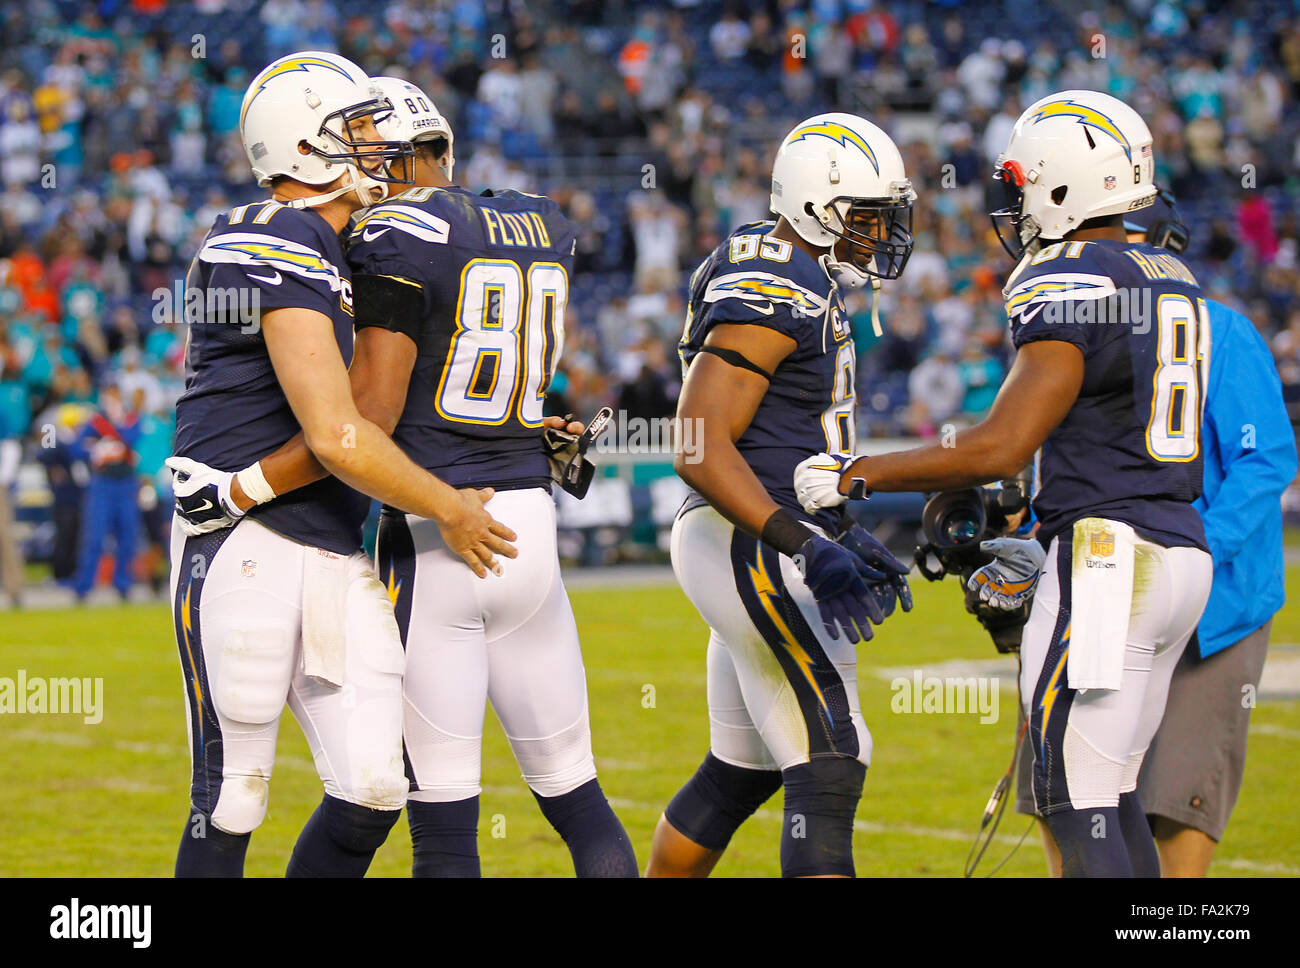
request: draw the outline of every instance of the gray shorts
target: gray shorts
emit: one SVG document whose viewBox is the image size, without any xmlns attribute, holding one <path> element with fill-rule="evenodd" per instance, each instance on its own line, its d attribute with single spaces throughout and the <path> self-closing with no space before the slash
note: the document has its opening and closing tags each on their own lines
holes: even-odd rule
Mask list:
<svg viewBox="0 0 1300 968">
<path fill-rule="evenodd" d="M 1216 841 L 1221 839 L 1241 786 L 1244 770 L 1250 707 L 1243 704 L 1243 687 L 1249 683 L 1257 691 L 1266 655 L 1271 621 L 1237 643 L 1205 659 L 1190 643 L 1174 672 L 1163 720 L 1144 758 L 1136 792 L 1145 813 L 1167 818 L 1201 831 Z M 1027 739 L 1021 746 L 1018 760 L 1016 810 L 1027 815 L 1035 813 L 1031 782 L 1031 749 Z"/>
</svg>

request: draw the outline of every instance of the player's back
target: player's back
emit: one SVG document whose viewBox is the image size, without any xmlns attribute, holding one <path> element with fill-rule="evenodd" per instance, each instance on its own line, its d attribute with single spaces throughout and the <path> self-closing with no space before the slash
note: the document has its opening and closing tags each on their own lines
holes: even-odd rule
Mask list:
<svg viewBox="0 0 1300 968">
<path fill-rule="evenodd" d="M 419 290 L 423 316 L 415 337 L 418 351 L 404 408 L 392 438 L 414 461 L 455 486 L 529 487 L 550 485 L 550 471 L 539 437 L 546 393 L 561 352 L 574 238 L 573 228 L 550 198 L 511 191 L 477 195 L 460 188 L 415 188 L 367 211 L 350 234 L 348 256 L 356 275 L 388 276 Z"/>
<path fill-rule="evenodd" d="M 1200 435 L 1205 379 L 1209 367 L 1210 333 L 1205 301 L 1193 275 L 1176 256 L 1143 243 L 1098 240 L 1066 242 L 1048 246 L 1017 270 L 1005 292 L 1015 346 L 1046 339 L 1067 341 L 1081 349 L 1086 365 L 1078 400 L 1044 443 L 1039 458 L 1040 489 L 1033 502 L 1044 542 L 1082 517 L 1099 516 L 1127 522 L 1142 535 L 1166 546 L 1206 547 L 1202 522 L 1190 503 L 1201 493 L 1202 467 Z"/>
<path fill-rule="evenodd" d="M 789 241 L 768 237 L 775 223 L 761 222 L 741 226 L 698 267 L 691 278 L 688 312 L 679 351 L 684 375 L 716 325 L 759 325 L 782 333 L 795 341 L 797 347 L 778 365 L 748 427 L 735 444 L 775 503 L 804 520 L 810 518 L 799 504 L 793 486 L 794 467 L 814 452 L 850 452 L 854 449 L 855 353 L 840 293 L 819 261 Z M 810 517 L 829 528 L 839 517 L 838 509 L 825 509 Z"/>
<path fill-rule="evenodd" d="M 350 364 L 353 345 L 351 284 L 339 237 L 318 213 L 269 201 L 240 206 L 218 217 L 191 264 L 186 281 L 185 302 L 189 324 L 186 389 L 177 403 L 176 453 L 224 471 L 237 471 L 274 452 L 301 429 L 277 380 L 261 327 L 260 315 L 281 308 L 306 308 L 329 316 L 344 364 Z M 331 476 L 249 510 L 248 515 L 289 538 L 347 555 L 359 548 L 369 500 Z"/>
</svg>

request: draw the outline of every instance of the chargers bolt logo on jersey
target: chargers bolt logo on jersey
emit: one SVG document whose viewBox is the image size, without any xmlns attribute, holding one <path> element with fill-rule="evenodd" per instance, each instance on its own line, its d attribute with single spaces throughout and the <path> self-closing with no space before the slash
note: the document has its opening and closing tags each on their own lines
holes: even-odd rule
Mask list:
<svg viewBox="0 0 1300 968">
<path fill-rule="evenodd" d="M 1069 99 L 1054 101 L 1044 105 L 1033 114 L 1030 120 L 1035 123 L 1054 117 L 1076 117 L 1080 124 L 1099 130 L 1115 140 L 1122 146 L 1128 159 L 1132 160 L 1132 145 L 1112 119 L 1094 108 L 1081 104 Z"/>
<path fill-rule="evenodd" d="M 265 235 L 250 233 L 231 233 L 208 238 L 198 257 L 205 262 L 266 266 L 276 272 L 261 280 L 273 285 L 279 282 L 278 270 L 283 269 L 301 276 L 320 279 L 326 282 L 333 291 L 340 291 L 344 282 L 338 269 L 306 245 Z"/>
<path fill-rule="evenodd" d="M 728 296 L 733 296 L 749 301 L 753 308 L 761 312 L 771 313 L 773 301 L 790 305 L 795 311 L 804 315 L 820 315 L 827 307 L 808 291 L 774 275 L 763 273 L 748 274 L 735 274 L 719 277 L 710 284 L 704 298 L 705 302 L 712 302 Z"/>
<path fill-rule="evenodd" d="M 423 241 L 431 243 L 448 243 L 450 226 L 448 222 L 432 214 L 413 207 L 398 205 L 387 205 L 373 208 L 355 224 L 351 238 L 360 238 L 367 242 L 373 241 L 391 228 L 399 229 Z"/>
<path fill-rule="evenodd" d="M 868 143 L 857 133 L 840 123 L 829 121 L 825 121 L 805 126 L 795 131 L 790 137 L 791 143 L 815 136 L 828 138 L 846 147 L 851 145 L 861 150 L 871 163 L 878 175 L 880 170 L 874 152 Z"/>
</svg>

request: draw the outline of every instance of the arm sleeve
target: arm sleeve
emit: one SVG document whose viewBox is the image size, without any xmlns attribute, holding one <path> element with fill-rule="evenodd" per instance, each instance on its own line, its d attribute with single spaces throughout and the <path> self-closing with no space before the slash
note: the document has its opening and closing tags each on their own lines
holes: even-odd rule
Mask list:
<svg viewBox="0 0 1300 968">
<path fill-rule="evenodd" d="M 331 315 L 340 302 L 345 282 L 339 268 L 322 255 L 321 242 L 313 229 L 289 218 L 282 218 L 274 227 L 259 231 L 228 231 L 207 237 L 197 257 L 198 261 L 211 266 L 206 288 L 216 293 L 255 293 L 259 312 L 287 308 L 304 308 Z"/>
<path fill-rule="evenodd" d="M 1036 312 L 1031 311 L 1011 319 L 1013 345 L 1018 349 L 1028 343 L 1046 340 L 1056 340 L 1070 343 L 1077 346 L 1086 356 L 1089 352 L 1091 331 L 1097 327 L 1078 322 L 1078 320 L 1095 318 L 1096 303 L 1084 306 L 1083 301 L 1074 300 L 1056 302 L 1035 307 Z"/>
<path fill-rule="evenodd" d="M 751 325 L 772 329 L 799 342 L 799 329 L 796 321 L 788 310 L 782 307 L 774 307 L 770 313 L 765 314 L 757 311 L 753 308 L 739 303 L 715 305 L 709 308 L 703 334 L 720 325 Z"/>
<path fill-rule="evenodd" d="M 360 273 L 353 277 L 355 328 L 378 327 L 389 331 L 402 333 L 418 345 L 425 311 L 425 289 L 411 274 L 394 273 Z"/>
<path fill-rule="evenodd" d="M 1248 321 L 1225 328 L 1227 338 L 1212 348 L 1212 365 L 1220 378 L 1211 382 L 1211 392 L 1207 399 L 1205 423 L 1218 445 L 1218 454 L 1225 472 L 1219 491 L 1202 513 L 1207 539 L 1215 564 L 1231 560 L 1243 551 L 1246 541 L 1271 516 L 1280 515 L 1280 498 L 1297 473 L 1297 455 L 1294 438 L 1282 397 L 1280 381 L 1267 347 Z"/>
<path fill-rule="evenodd" d="M 1017 349 L 1029 342 L 1044 340 L 1058 340 L 1074 344 L 1087 356 L 1099 327 L 1094 323 L 1108 318 L 1115 308 L 1107 301 L 1117 293 L 1115 282 L 1106 273 L 1081 271 L 1044 271 L 1017 282 L 1006 295 L 1005 308 L 1010 322 L 1013 343 Z"/>
<path fill-rule="evenodd" d="M 88 420 L 79 430 L 68 446 L 69 453 L 75 460 L 87 460 L 89 456 L 88 442 L 94 434 L 93 423 Z"/>
</svg>

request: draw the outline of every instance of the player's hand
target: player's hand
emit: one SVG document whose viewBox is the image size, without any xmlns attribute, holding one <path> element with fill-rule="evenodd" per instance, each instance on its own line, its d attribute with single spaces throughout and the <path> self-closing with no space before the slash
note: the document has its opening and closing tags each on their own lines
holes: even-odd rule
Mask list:
<svg viewBox="0 0 1300 968">
<path fill-rule="evenodd" d="M 173 487 L 176 514 L 182 530 L 189 536 L 198 536 L 233 526 L 245 513 L 236 506 L 229 493 L 235 476 L 234 472 L 222 472 L 193 459 L 171 456 L 164 463 L 174 472 Z"/>
<path fill-rule="evenodd" d="M 555 416 L 548 416 L 543 418 L 543 425 L 544 429 L 556 430 L 576 438 L 585 431 L 586 425 L 580 421 L 573 419 L 574 414 L 570 414 L 565 417 Z"/>
<path fill-rule="evenodd" d="M 546 417 L 543 422 L 543 447 L 548 457 L 553 481 L 566 491 L 579 499 L 584 497 L 594 476 L 595 466 L 584 457 L 591 444 L 604 430 L 613 416 L 612 408 L 604 407 L 587 426 L 574 419 L 573 413 L 563 417 Z"/>
<path fill-rule="evenodd" d="M 512 543 L 518 538 L 513 530 L 494 519 L 483 506 L 495 494 L 492 488 L 477 489 L 467 488 L 457 491 L 458 501 L 451 513 L 437 523 L 443 539 L 448 548 L 463 559 L 479 578 L 485 578 L 489 570 L 500 577 L 504 570 L 494 555 L 499 554 L 509 558 L 517 558 L 517 551 Z"/>
<path fill-rule="evenodd" d="M 867 585 L 867 578 L 880 575 L 854 553 L 836 543 L 818 535 L 812 535 L 792 557 L 816 601 L 827 632 L 834 639 L 838 639 L 841 628 L 851 643 L 872 639 L 871 617 L 876 616 L 877 622 L 883 618 L 878 604 Z"/>
<path fill-rule="evenodd" d="M 882 614 L 880 619 L 872 619 L 878 623 L 892 613 L 897 603 L 901 603 L 904 612 L 910 612 L 914 604 L 907 579 L 909 568 L 860 525 L 855 523 L 838 538 L 838 543 L 853 552 L 881 577 L 867 579 L 868 588 L 875 598 Z"/>
<path fill-rule="evenodd" d="M 990 608 L 1006 611 L 1018 609 L 1032 598 L 1047 554 L 1037 539 L 1004 537 L 981 541 L 980 550 L 995 556 L 993 561 L 974 572 L 967 583 L 968 590 L 977 595 L 980 602 Z"/>
<path fill-rule="evenodd" d="M 800 462 L 796 467 L 793 480 L 797 499 L 806 512 L 811 514 L 820 509 L 839 506 L 848 499 L 839 489 L 843 471 L 858 458 L 854 455 L 842 454 L 818 453 Z"/>
</svg>

